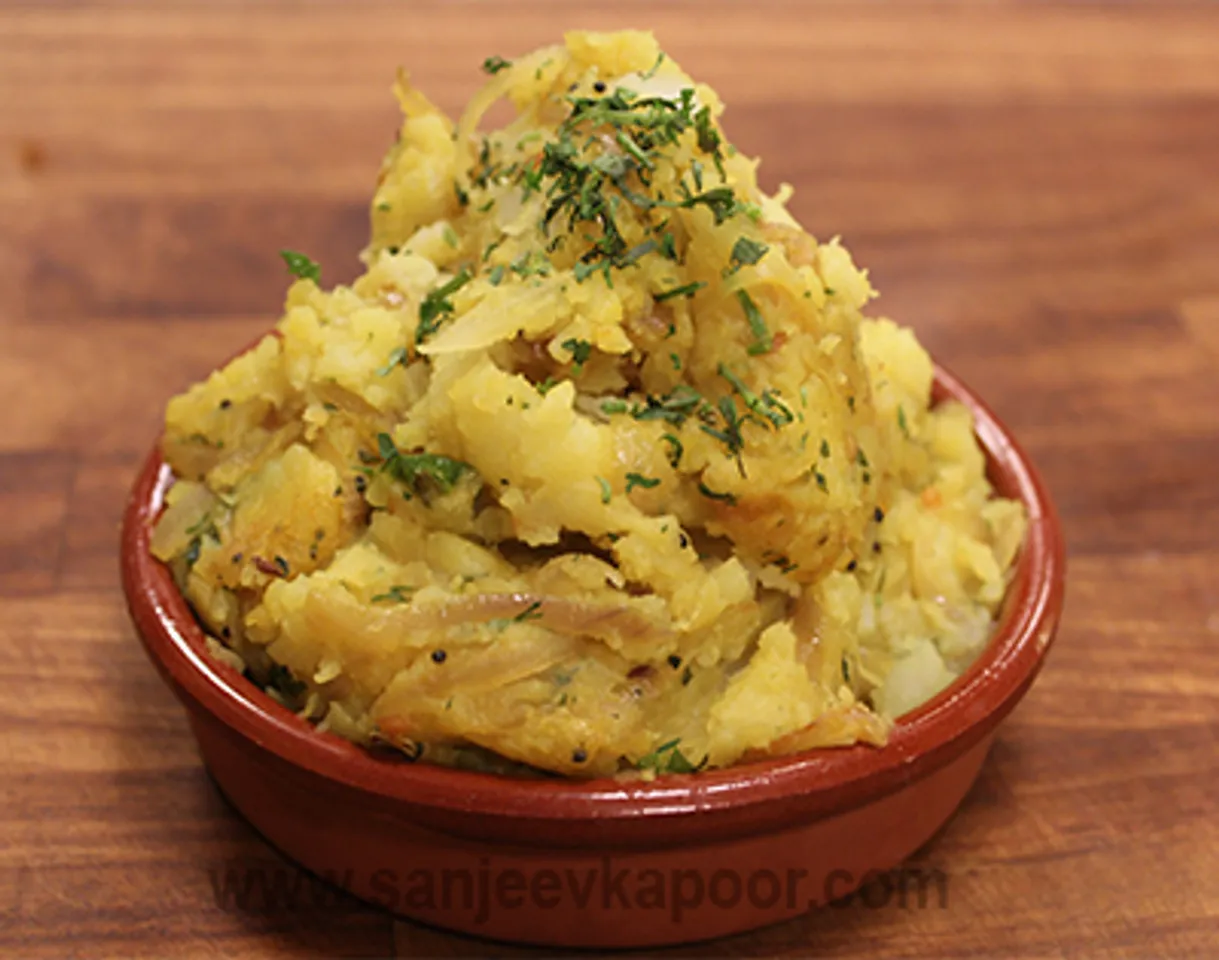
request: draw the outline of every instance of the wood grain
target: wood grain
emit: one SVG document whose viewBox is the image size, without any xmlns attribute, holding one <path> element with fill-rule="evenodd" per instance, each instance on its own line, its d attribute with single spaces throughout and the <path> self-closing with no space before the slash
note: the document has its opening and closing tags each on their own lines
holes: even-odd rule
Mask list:
<svg viewBox="0 0 1219 960">
<path fill-rule="evenodd" d="M 183 716 L 143 656 L 128 626 L 117 582 L 117 524 L 127 487 L 168 397 L 263 330 L 275 318 L 285 282 L 275 252 L 285 246 L 310 251 L 334 281 L 352 277 L 366 228 L 365 197 L 396 120 L 387 85 L 400 62 L 450 111 L 474 90 L 485 54 L 513 54 L 553 39 L 564 25 L 652 25 L 676 57 L 725 96 L 729 135 L 764 158 L 763 182 L 796 184 L 795 212 L 819 236 L 841 234 L 884 295 L 876 309 L 914 327 L 936 355 L 991 400 L 1041 465 L 1063 514 L 1071 552 L 1068 606 L 1059 644 L 1041 680 L 1007 725 L 965 806 L 917 860 L 949 877 L 948 904 L 927 909 L 861 900 L 735 939 L 670 952 L 677 956 L 1209 956 L 1219 940 L 1219 180 L 1219 9 L 1201 5 L 821 4 L 797 2 L 565 3 L 0 3 L 0 638 L 0 954 L 25 956 L 532 955 L 402 922 L 334 895 L 261 909 L 221 902 L 225 870 L 292 870 L 225 804 L 198 763 Z"/>
</svg>

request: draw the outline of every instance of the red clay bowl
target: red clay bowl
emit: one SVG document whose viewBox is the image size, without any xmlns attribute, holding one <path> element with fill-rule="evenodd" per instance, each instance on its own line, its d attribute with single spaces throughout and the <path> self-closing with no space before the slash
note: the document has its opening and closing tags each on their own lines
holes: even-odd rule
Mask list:
<svg viewBox="0 0 1219 960">
<path fill-rule="evenodd" d="M 163 565 L 149 554 L 149 533 L 172 479 L 158 451 L 151 452 L 130 496 L 122 534 L 122 575 L 129 608 L 149 656 L 186 708 L 203 759 L 223 792 L 270 842 L 301 864 L 371 903 L 428 923 L 498 939 L 567 946 L 645 946 L 712 938 L 778 921 L 853 892 L 863 881 L 902 862 L 949 818 L 976 777 L 999 724 L 1032 684 L 1054 635 L 1063 603 L 1065 563 L 1062 533 L 1044 485 L 1020 448 L 984 404 L 947 372 L 937 368 L 933 399 L 956 398 L 972 408 L 992 483 L 1000 494 L 1024 501 L 1030 517 L 1029 531 L 993 639 L 968 672 L 929 703 L 898 721 L 888 746 L 831 749 L 646 783 L 527 781 L 379 758 L 331 734 L 320 733 L 205 651 L 204 635 Z"/>
</svg>

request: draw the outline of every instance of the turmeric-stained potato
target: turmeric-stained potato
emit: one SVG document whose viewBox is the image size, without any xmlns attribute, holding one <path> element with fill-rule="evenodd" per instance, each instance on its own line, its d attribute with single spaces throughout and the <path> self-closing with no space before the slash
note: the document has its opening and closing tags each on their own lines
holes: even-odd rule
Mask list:
<svg viewBox="0 0 1219 960">
<path fill-rule="evenodd" d="M 686 75 L 647 32 L 572 32 L 559 44 L 512 59 L 489 57 L 486 82 L 460 117 L 449 118 L 400 73 L 395 91 L 405 119 L 375 181 L 364 273 L 351 284 L 323 288 L 318 264 L 285 251 L 294 278 L 275 334 L 169 404 L 163 452 L 178 478 L 152 542 L 206 625 L 271 693 L 340 737 L 398 747 L 409 759 L 517 774 L 657 776 L 854 743 L 884 744 L 894 718 L 924 702 L 967 668 L 987 640 L 1025 532 L 1021 505 L 993 497 L 968 410 L 951 403 L 931 409 L 932 362 L 911 332 L 863 313 L 875 291 L 839 241 L 818 242 L 788 212 L 789 186 L 770 196 L 757 185 L 757 161 L 729 144 L 717 93 Z"/>
</svg>

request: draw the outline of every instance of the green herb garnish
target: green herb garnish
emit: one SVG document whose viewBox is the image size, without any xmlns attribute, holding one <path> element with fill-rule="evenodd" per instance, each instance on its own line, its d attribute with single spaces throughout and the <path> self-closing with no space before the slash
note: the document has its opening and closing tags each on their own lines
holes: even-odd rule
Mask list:
<svg viewBox="0 0 1219 960">
<path fill-rule="evenodd" d="M 736 505 L 737 500 L 734 494 L 727 492 L 718 492 L 711 489 L 704 484 L 701 480 L 698 484 L 699 492 L 704 496 L 710 499 L 726 503 L 731 506 Z"/>
<path fill-rule="evenodd" d="M 746 318 L 755 341 L 747 348 L 747 352 L 751 355 L 765 354 L 771 350 L 773 341 L 761 313 L 752 299 L 745 290 L 737 290 L 737 297 L 745 313 Z"/>
<path fill-rule="evenodd" d="M 693 414 L 704 401 L 701 395 L 694 389 L 684 384 L 680 384 L 668 394 L 659 398 L 650 395 L 646 397 L 643 405 L 636 404 L 631 411 L 633 417 L 637 420 L 644 421 L 660 419 L 679 427 L 687 418 Z"/>
<path fill-rule="evenodd" d="M 370 603 L 404 603 L 409 602 L 411 593 L 417 588 L 405 585 L 392 585 L 386 592 L 375 595 L 370 598 Z"/>
<path fill-rule="evenodd" d="M 400 346 L 393 349 L 390 354 L 385 365 L 375 371 L 377 376 L 387 376 L 393 369 L 399 365 L 406 365 L 409 357 L 408 348 Z"/>
<path fill-rule="evenodd" d="M 668 460 L 671 466 L 676 470 L 684 451 L 683 446 L 679 438 L 669 432 L 662 435 L 661 439 L 669 445 Z"/>
<path fill-rule="evenodd" d="M 709 758 L 705 756 L 698 764 L 693 764 L 678 747 L 681 741 L 677 738 L 660 745 L 650 753 L 638 759 L 635 766 L 640 770 L 650 770 L 658 774 L 695 773 L 706 766 Z"/>
<path fill-rule="evenodd" d="M 647 477 L 635 472 L 628 472 L 625 477 L 626 481 L 625 493 L 629 494 L 636 486 L 646 489 L 654 488 L 660 484 L 660 479 Z"/>
<path fill-rule="evenodd" d="M 718 367 L 718 373 L 729 382 L 733 389 L 741 398 L 752 415 L 754 420 L 760 423 L 767 424 L 777 429 L 794 421 L 794 416 L 788 407 L 779 400 L 772 390 L 764 390 L 760 397 L 752 391 L 722 363 Z"/>
<path fill-rule="evenodd" d="M 653 299 L 657 302 L 662 302 L 669 299 L 683 296 L 688 298 L 693 297 L 696 292 L 707 285 L 704 281 L 696 281 L 664 291 L 655 294 Z"/>
<path fill-rule="evenodd" d="M 307 256 L 301 253 L 285 249 L 279 252 L 292 275 L 299 278 L 311 280 L 316 284 L 320 284 L 320 266 Z"/>
<path fill-rule="evenodd" d="M 536 250 L 523 252 L 511 263 L 509 269 L 523 278 L 534 276 L 545 276 L 550 274 L 552 268 L 550 263 L 541 251 Z"/>
<path fill-rule="evenodd" d="M 489 74 L 494 75 L 505 69 L 511 67 L 512 62 L 498 55 L 486 57 L 482 65 L 482 69 Z"/>
<path fill-rule="evenodd" d="M 447 493 L 453 489 L 464 474 L 474 472 L 474 468 L 464 462 L 443 455 L 427 453 L 406 454 L 398 450 L 389 434 L 381 432 L 377 437 L 380 456 L 383 462 L 381 470 L 410 489 L 416 488 L 419 481 L 425 478 L 437 487 L 441 493 Z"/>
<path fill-rule="evenodd" d="M 573 367 L 572 372 L 573 376 L 578 376 L 591 355 L 592 344 L 587 341 L 572 338 L 562 342 L 562 346 L 571 353 Z"/>
<path fill-rule="evenodd" d="M 736 242 L 732 250 L 729 268 L 724 272 L 728 274 L 735 273 L 743 266 L 757 264 L 769 250 L 768 246 L 741 235 Z"/>
<path fill-rule="evenodd" d="M 542 605 L 542 601 L 534 601 L 523 610 L 512 618 L 513 622 L 519 623 L 534 620 L 541 619 L 544 615 L 539 611 Z"/>
<path fill-rule="evenodd" d="M 706 423 L 700 423 L 699 428 L 705 433 L 724 444 L 729 455 L 736 459 L 740 475 L 745 476 L 744 467 L 741 458 L 744 443 L 741 428 L 743 421 L 739 415 L 735 403 L 730 396 L 722 396 L 717 402 L 716 408 L 721 416 L 723 424 L 722 428 L 714 427 Z"/>
<path fill-rule="evenodd" d="M 429 293 L 420 304 L 419 313 L 419 321 L 416 331 L 415 340 L 418 345 L 438 330 L 445 317 L 453 311 L 454 307 L 449 298 L 474 278 L 468 270 L 463 269 L 458 275 Z"/>
</svg>

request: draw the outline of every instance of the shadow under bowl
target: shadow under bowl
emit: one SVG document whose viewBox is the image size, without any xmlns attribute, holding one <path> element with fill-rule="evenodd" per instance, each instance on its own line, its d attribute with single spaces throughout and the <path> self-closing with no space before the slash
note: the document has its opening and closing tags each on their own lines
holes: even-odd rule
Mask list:
<svg viewBox="0 0 1219 960">
<path fill-rule="evenodd" d="M 186 709 L 202 758 L 225 795 L 272 844 L 310 870 L 380 907 L 430 924 L 496 939 L 573 947 L 650 946 L 713 938 L 780 921 L 850 893 L 878 872 L 893 868 L 931 837 L 952 814 L 977 776 L 999 724 L 1026 692 L 1043 663 L 1058 623 L 1064 596 L 1065 558 L 1061 529 L 1044 485 L 1021 449 L 984 403 L 952 375 L 937 366 L 932 402 L 955 399 L 972 409 L 990 480 L 998 494 L 1024 502 L 1029 530 L 991 640 L 967 672 L 927 704 L 898 720 L 887 746 L 827 749 L 650 782 L 522 780 L 383 758 L 312 726 L 206 652 L 204 634 L 166 569 L 149 551 L 150 532 L 172 478 L 157 448 L 148 456 L 125 511 L 121 550 L 123 584 L 130 612 L 150 658 Z"/>
</svg>

